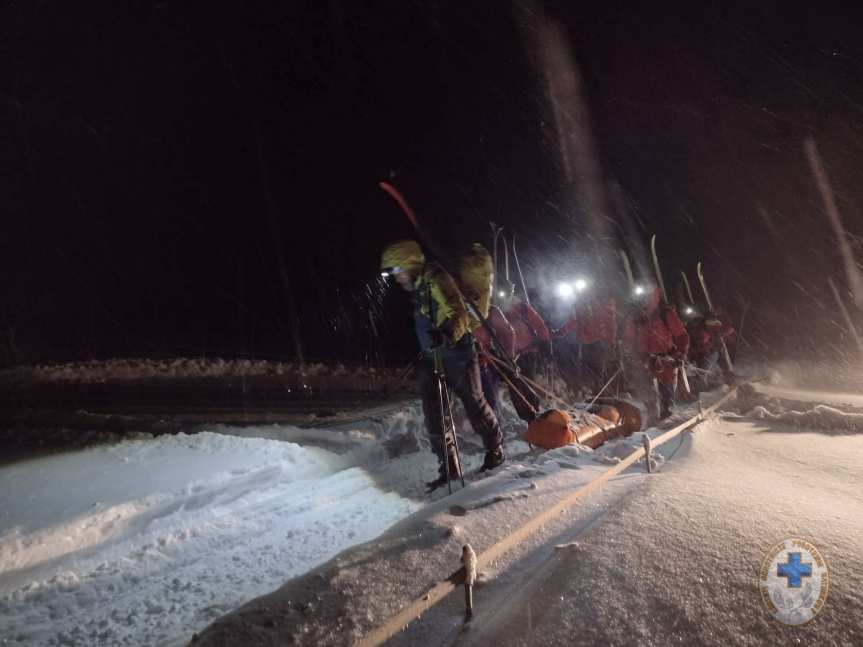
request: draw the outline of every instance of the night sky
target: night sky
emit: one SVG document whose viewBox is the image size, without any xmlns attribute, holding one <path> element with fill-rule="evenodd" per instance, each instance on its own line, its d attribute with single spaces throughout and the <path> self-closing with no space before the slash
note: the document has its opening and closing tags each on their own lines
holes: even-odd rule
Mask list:
<svg viewBox="0 0 863 647">
<path fill-rule="evenodd" d="M 863 22 L 860 10 L 832 9 L 828 3 L 445 2 L 185 2 L 6 2 L 0 11 L 3 48 L 1 204 L 5 230 L 0 242 L 3 296 L 0 306 L 0 362 L 9 363 L 113 356 L 217 355 L 292 358 L 300 345 L 306 358 L 394 361 L 413 353 L 404 295 L 381 292 L 376 263 L 383 245 L 413 233 L 407 221 L 376 183 L 389 177 L 405 192 L 423 220 L 443 242 L 489 240 L 489 219 L 516 233 L 530 282 L 563 257 L 581 267 L 574 251 L 590 227 L 582 196 L 568 189 L 560 142 L 536 49 L 536 26 L 541 17 L 562 30 L 579 74 L 608 208 L 608 245 L 623 246 L 636 257 L 653 232 L 659 236 L 667 278 L 703 258 L 717 298 L 738 318 L 746 301 L 751 303 L 746 332 L 756 347 L 819 349 L 846 344 L 825 278 L 848 285 L 803 150 L 804 139 L 816 138 L 858 259 L 863 230 Z"/>
</svg>

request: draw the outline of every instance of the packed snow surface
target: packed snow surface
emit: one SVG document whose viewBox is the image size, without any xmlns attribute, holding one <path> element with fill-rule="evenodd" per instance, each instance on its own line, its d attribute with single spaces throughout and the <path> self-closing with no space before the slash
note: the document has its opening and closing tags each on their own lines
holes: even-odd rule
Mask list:
<svg viewBox="0 0 863 647">
<path fill-rule="evenodd" d="M 353 544 L 371 539 L 419 506 L 395 493 L 382 490 L 368 472 L 354 463 L 364 454 L 356 449 L 342 453 L 283 441 L 204 432 L 191 435 L 141 437 L 0 467 L 0 634 L 3 645 L 183 645 L 196 629 L 251 598 L 271 590 Z"/>
</svg>

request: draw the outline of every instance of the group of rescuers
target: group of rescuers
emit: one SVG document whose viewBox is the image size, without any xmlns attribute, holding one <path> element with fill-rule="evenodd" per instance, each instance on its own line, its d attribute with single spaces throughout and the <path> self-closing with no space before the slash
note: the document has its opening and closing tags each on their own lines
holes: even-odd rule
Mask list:
<svg viewBox="0 0 863 647">
<path fill-rule="evenodd" d="M 491 304 L 492 261 L 480 245 L 473 246 L 486 254 L 485 265 L 481 254 L 474 270 L 488 283 L 488 290 L 475 289 L 464 280 L 457 280 L 438 262 L 427 258 L 422 246 L 412 239 L 391 243 L 382 253 L 380 269 L 413 297 L 415 330 L 420 349 L 417 374 L 425 421 L 432 448 L 439 460 L 439 477 L 426 485 L 432 490 L 459 476 L 459 464 L 446 446 L 437 374 L 442 374 L 450 391 L 460 398 L 469 421 L 482 440 L 486 453 L 480 471 L 493 470 L 506 461 L 499 418 L 499 389 L 502 384 L 509 386 L 510 398 L 519 416 L 529 422 L 538 412 L 540 401 L 535 391 L 517 388 L 517 373 L 534 378 L 555 359 L 559 372 L 575 398 L 596 395 L 615 380 L 646 406 L 649 425 L 670 416 L 675 399 L 680 367 L 685 359 L 697 370 L 699 385 L 707 385 L 719 366 L 723 379 L 730 382 L 734 377 L 720 355 L 721 345 L 734 349 L 735 331 L 718 312 L 690 317 L 685 326 L 674 307 L 664 302 L 656 285 L 643 288 L 623 301 L 621 316 L 613 292 L 593 289 L 576 301 L 571 315 L 559 329 L 551 330 L 537 311 L 516 295 L 512 286 L 505 290 L 499 306 Z"/>
</svg>

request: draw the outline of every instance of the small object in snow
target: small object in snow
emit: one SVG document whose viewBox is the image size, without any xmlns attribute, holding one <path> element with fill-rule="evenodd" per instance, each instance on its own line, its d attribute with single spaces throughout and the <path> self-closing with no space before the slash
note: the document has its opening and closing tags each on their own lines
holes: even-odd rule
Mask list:
<svg viewBox="0 0 863 647">
<path fill-rule="evenodd" d="M 465 578 L 464 582 L 465 590 L 466 617 L 467 621 L 473 617 L 473 599 L 472 590 L 477 578 L 477 560 L 475 552 L 469 544 L 463 545 L 462 562 L 465 568 Z"/>
<path fill-rule="evenodd" d="M 467 514 L 467 510 L 464 506 L 458 505 L 451 505 L 448 510 L 449 514 L 455 516 L 464 516 Z"/>
<path fill-rule="evenodd" d="M 555 546 L 555 549 L 558 550 L 569 548 L 577 548 L 579 547 L 579 543 L 574 541 L 573 542 L 563 543 L 565 544 L 560 544 Z"/>
<path fill-rule="evenodd" d="M 645 453 L 645 457 L 646 469 L 647 473 L 652 473 L 651 457 L 652 445 L 650 436 L 647 434 L 643 434 L 642 439 Z"/>
</svg>

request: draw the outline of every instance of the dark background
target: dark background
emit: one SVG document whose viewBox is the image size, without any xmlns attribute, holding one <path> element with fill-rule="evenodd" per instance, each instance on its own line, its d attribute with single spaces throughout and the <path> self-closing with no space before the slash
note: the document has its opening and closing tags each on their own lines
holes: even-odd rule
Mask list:
<svg viewBox="0 0 863 647">
<path fill-rule="evenodd" d="M 570 262 L 588 217 L 562 188 L 559 140 L 529 36 L 539 6 L 563 29 L 581 75 L 611 212 L 609 236 L 637 257 L 652 232 L 658 235 L 668 277 L 703 258 L 715 295 L 738 319 L 749 302 L 745 335 L 757 350 L 843 353 L 849 344 L 825 279 L 831 274 L 848 297 L 838 252 L 804 155 L 804 138 L 816 137 L 856 252 L 860 253 L 863 132 L 863 31 L 860 13 L 822 3 L 634 2 L 511 4 L 504 2 L 183 2 L 6 2 L 0 12 L 3 48 L 0 201 L 5 229 L 0 240 L 2 360 L 7 363 L 128 355 L 218 355 L 329 359 L 395 361 L 413 354 L 406 299 L 377 280 L 377 261 L 383 245 L 414 234 L 405 218 L 375 183 L 390 176 L 441 240 L 489 240 L 489 219 L 516 233 L 531 284 L 547 267 Z"/>
</svg>

